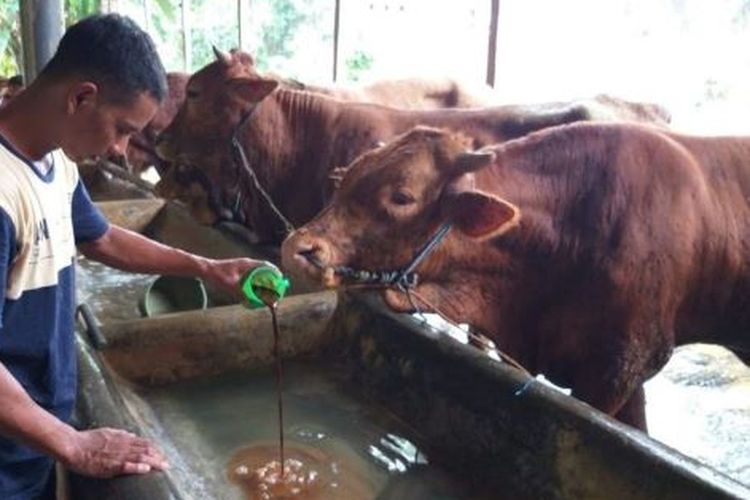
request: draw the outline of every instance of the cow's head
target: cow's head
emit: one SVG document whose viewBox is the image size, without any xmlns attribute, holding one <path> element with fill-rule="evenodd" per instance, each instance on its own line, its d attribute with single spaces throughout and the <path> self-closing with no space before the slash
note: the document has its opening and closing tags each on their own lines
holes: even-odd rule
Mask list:
<svg viewBox="0 0 750 500">
<path fill-rule="evenodd" d="M 168 168 L 169 163 L 160 158 L 156 153 L 156 146 L 157 138 L 174 118 L 183 102 L 185 97 L 185 88 L 189 77 L 187 73 L 171 72 L 167 74 L 168 93 L 152 120 L 140 131 L 131 136 L 126 153 L 127 162 L 134 173 L 140 173 L 152 165 L 156 168 L 160 175 L 164 175 Z"/>
<path fill-rule="evenodd" d="M 192 75 L 186 85 L 184 101 L 171 123 L 161 134 L 157 140 L 157 152 L 164 159 L 185 169 L 201 170 L 204 178 L 216 185 L 237 190 L 237 178 L 229 178 L 237 172 L 232 163 L 231 138 L 240 120 L 277 87 L 278 82 L 260 75 L 255 69 L 252 57 L 248 54 L 238 51 L 227 53 L 214 49 L 216 60 Z M 191 186 L 182 186 L 189 190 Z"/>
<path fill-rule="evenodd" d="M 491 151 L 468 151 L 470 141 L 461 136 L 430 128 L 418 127 L 386 145 L 364 154 L 354 161 L 346 173 L 330 205 L 315 219 L 289 236 L 282 246 L 283 266 L 297 280 L 314 281 L 330 287 L 339 286 L 343 282 L 334 272 L 334 267 L 343 266 L 372 270 L 401 269 L 407 265 L 417 251 L 443 223 L 450 223 L 454 230 L 418 268 L 421 284 L 416 288 L 441 301 L 439 288 L 463 281 L 462 287 L 474 276 L 481 276 L 490 264 L 482 255 L 493 247 L 482 242 L 511 230 L 519 221 L 520 211 L 509 202 L 475 188 L 474 172 L 493 163 L 495 156 Z M 413 308 L 402 292 L 390 290 L 385 292 L 385 300 L 396 310 L 407 311 Z M 445 301 L 455 300 L 446 295 Z M 436 304 L 450 308 L 450 304 Z"/>
<path fill-rule="evenodd" d="M 155 187 L 156 195 L 166 199 L 177 200 L 188 208 L 192 216 L 197 222 L 207 225 L 213 225 L 221 220 L 230 220 L 234 217 L 221 204 L 219 191 L 200 169 L 188 167 L 184 165 L 171 165 L 161 174 L 161 178 Z"/>
</svg>

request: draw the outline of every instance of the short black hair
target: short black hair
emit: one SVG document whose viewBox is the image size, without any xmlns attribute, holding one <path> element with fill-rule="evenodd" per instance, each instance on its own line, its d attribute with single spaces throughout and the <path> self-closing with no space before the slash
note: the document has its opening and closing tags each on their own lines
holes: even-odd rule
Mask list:
<svg viewBox="0 0 750 500">
<path fill-rule="evenodd" d="M 64 34 L 54 55 L 40 73 L 40 77 L 55 78 L 79 75 L 86 77 L 98 85 L 101 91 L 108 99 L 120 103 L 129 103 L 145 91 L 158 102 L 162 102 L 167 92 L 166 73 L 150 36 L 128 17 L 115 14 L 101 14 L 88 17 L 71 26 Z"/>
<path fill-rule="evenodd" d="M 8 79 L 7 84 L 9 86 L 23 86 L 23 77 L 20 75 L 14 75 Z"/>
</svg>

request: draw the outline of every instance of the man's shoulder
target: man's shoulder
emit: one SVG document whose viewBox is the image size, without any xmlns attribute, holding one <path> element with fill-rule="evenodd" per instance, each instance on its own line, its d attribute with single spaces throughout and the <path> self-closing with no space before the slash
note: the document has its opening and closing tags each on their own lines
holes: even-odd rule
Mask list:
<svg viewBox="0 0 750 500">
<path fill-rule="evenodd" d="M 77 164 L 66 155 L 65 154 L 62 149 L 57 149 L 52 152 L 56 171 L 56 175 L 64 176 L 64 178 L 70 185 L 75 186 L 79 178 L 79 174 Z"/>
<path fill-rule="evenodd" d="M 4 145 L 0 143 L 0 207 L 10 214 L 21 200 L 23 195 L 24 185 L 23 173 L 20 167 L 25 167 L 25 165 L 19 165 L 19 161 Z"/>
</svg>

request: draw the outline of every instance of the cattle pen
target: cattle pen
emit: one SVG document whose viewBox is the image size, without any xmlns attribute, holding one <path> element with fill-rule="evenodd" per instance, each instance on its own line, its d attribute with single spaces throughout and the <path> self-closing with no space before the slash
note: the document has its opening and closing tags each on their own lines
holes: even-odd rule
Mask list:
<svg viewBox="0 0 750 500">
<path fill-rule="evenodd" d="M 208 281 L 122 272 L 77 253 L 74 347 L 78 385 L 71 424 L 77 429 L 122 428 L 155 443 L 171 465 L 167 470 L 97 479 L 56 464 L 57 499 L 515 499 L 697 499 L 750 498 L 750 336 L 745 291 L 750 292 L 750 225 L 741 216 L 750 212 L 750 59 L 735 49 L 750 42 L 750 0 L 727 0 L 713 7 L 700 0 L 611 0 L 472 0 L 464 2 L 401 0 L 0 0 L 0 79 L 19 73 L 30 86 L 51 58 L 66 29 L 91 15 L 123 15 L 149 36 L 166 71 L 164 99 L 143 129 L 130 133 L 122 151 L 76 159 L 81 184 L 110 225 L 211 260 L 249 258 L 265 263 L 291 281 L 292 286 L 258 309 Z M 679 260 L 677 253 L 654 250 L 646 264 L 600 277 L 591 270 L 629 259 L 622 255 L 625 238 L 691 247 L 696 259 L 678 277 L 707 295 L 659 295 L 650 277 Z M 641 337 L 648 367 L 606 365 L 607 355 L 625 348 L 613 340 L 590 347 L 562 332 L 617 323 L 633 304 L 655 314 L 630 329 L 659 334 Z M 609 408 L 607 395 L 581 396 L 574 387 L 594 388 L 613 372 L 623 373 L 626 398 Z M 561 141 L 553 156 L 503 157 L 508 148 L 554 137 Z M 726 232 L 699 244 L 683 236 L 713 223 L 694 206 L 723 214 Z M 523 189 L 486 187 L 521 182 L 508 170 L 512 160 L 527 166 L 529 187 L 555 195 L 536 198 Z M 563 138 L 585 128 L 605 146 L 576 163 L 580 144 Z M 587 348 L 594 353 L 588 380 L 575 380 L 566 369 Z M 572 170 L 582 165 L 594 174 L 554 184 L 557 163 Z M 0 93 L 0 152 L 17 153 L 3 127 L 3 108 L 14 101 Z M 687 184 L 683 170 L 708 172 L 696 191 L 669 191 Z M 582 228 L 599 237 L 605 228 L 616 228 L 598 241 L 564 239 Z M 536 238 L 556 243 L 522 262 L 509 256 L 538 250 Z M 627 143 L 630 128 L 663 142 Z M 597 171 L 599 164 L 638 171 L 639 177 Z M 714 327 L 716 344 L 692 341 Z M 493 299 L 503 294 L 520 296 L 514 307 Z M 646 214 L 641 206 L 671 207 L 675 210 Z M 677 329 L 691 330 L 684 345 L 675 341 Z M 600 190 L 576 191 L 579 186 L 601 180 Z M 593 258 L 566 258 L 590 247 Z M 637 198 L 659 203 L 622 208 Z M 617 130 L 616 148 L 602 138 Z"/>
</svg>

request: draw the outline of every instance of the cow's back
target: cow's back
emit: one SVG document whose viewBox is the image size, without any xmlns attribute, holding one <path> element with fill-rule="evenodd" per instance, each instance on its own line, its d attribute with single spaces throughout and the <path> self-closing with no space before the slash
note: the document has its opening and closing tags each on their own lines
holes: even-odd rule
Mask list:
<svg viewBox="0 0 750 500">
<path fill-rule="evenodd" d="M 478 175 L 479 185 L 519 205 L 529 231 L 533 231 L 549 255 L 565 254 L 572 267 L 592 276 L 591 281 L 617 293 L 621 312 L 651 318 L 642 328 L 654 328 L 666 344 L 674 334 L 676 343 L 715 341 L 727 345 L 738 343 L 750 344 L 750 246 L 750 139 L 689 137 L 638 125 L 590 123 L 566 126 L 543 131 L 498 147 L 498 166 Z"/>
<path fill-rule="evenodd" d="M 717 343 L 730 344 L 745 332 L 746 346 L 750 348 L 750 312 L 750 138 L 730 137 L 705 138 L 673 135 L 673 139 L 688 150 L 701 174 L 709 194 L 709 201 L 705 207 L 706 235 L 700 246 L 703 265 L 696 277 L 697 286 L 694 292 L 694 307 L 702 311 L 709 331 L 715 332 Z M 693 319 L 686 314 L 683 330 L 687 332 L 694 329 Z M 745 360 L 750 361 L 746 354 Z"/>
</svg>

